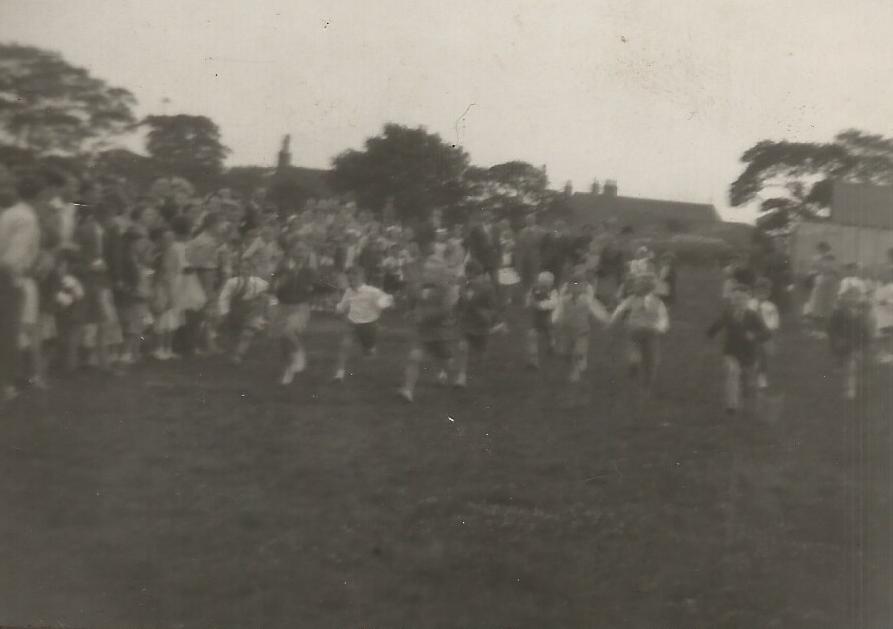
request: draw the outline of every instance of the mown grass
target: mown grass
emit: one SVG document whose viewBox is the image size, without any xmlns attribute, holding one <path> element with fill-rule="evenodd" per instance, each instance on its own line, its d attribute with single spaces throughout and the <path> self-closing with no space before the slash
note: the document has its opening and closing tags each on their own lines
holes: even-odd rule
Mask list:
<svg viewBox="0 0 893 629">
<path fill-rule="evenodd" d="M 278 354 L 274 343 L 261 343 L 238 369 L 219 358 L 146 365 L 118 380 L 87 373 L 60 382 L 44 397 L 30 394 L 3 410 L 0 425 L 0 624 L 84 627 L 456 627 L 829 628 L 890 626 L 893 571 L 889 371 L 874 371 L 861 402 L 845 403 L 825 347 L 789 324 L 782 337 L 773 390 L 733 421 L 722 413 L 719 349 L 703 336 L 717 305 L 718 277 L 706 271 L 685 271 L 654 399 L 640 401 L 624 375 L 620 340 L 596 333 L 587 385 L 571 392 L 556 361 L 538 373 L 522 369 L 521 313 L 514 313 L 514 332 L 492 339 L 491 350 L 465 392 L 436 388 L 429 376 L 411 407 L 394 397 L 410 335 L 398 316 L 387 320 L 378 358 L 355 362 L 345 385 L 329 384 L 339 324 L 317 317 L 310 349 L 310 370 L 287 390 L 275 384 Z"/>
</svg>

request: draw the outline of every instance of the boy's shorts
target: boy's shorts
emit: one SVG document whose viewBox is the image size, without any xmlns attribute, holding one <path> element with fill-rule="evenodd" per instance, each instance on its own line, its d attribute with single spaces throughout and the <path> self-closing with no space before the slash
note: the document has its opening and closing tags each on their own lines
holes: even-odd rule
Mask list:
<svg viewBox="0 0 893 629">
<path fill-rule="evenodd" d="M 375 348 L 377 340 L 378 328 L 376 321 L 367 323 L 352 323 L 353 332 L 356 339 L 365 354 L 371 354 Z"/>
<path fill-rule="evenodd" d="M 441 360 L 448 360 L 453 356 L 448 341 L 441 339 L 439 340 L 433 340 L 421 341 L 420 345 L 425 353 L 434 358 Z"/>
<path fill-rule="evenodd" d="M 556 350 L 559 355 L 569 357 L 575 360 L 581 360 L 588 357 L 590 345 L 589 333 L 581 334 L 572 334 L 561 331 L 556 340 Z"/>
<path fill-rule="evenodd" d="M 656 365 L 659 359 L 659 337 L 658 333 L 652 330 L 642 329 L 630 330 L 629 337 L 629 359 L 631 363 L 651 365 Z"/>
</svg>

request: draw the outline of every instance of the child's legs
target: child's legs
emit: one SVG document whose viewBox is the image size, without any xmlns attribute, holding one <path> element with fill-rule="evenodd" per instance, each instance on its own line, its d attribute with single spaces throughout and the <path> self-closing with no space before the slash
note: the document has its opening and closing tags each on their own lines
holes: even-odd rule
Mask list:
<svg viewBox="0 0 893 629">
<path fill-rule="evenodd" d="M 572 340 L 571 347 L 571 357 L 570 381 L 574 383 L 579 381 L 582 373 L 584 373 L 588 367 L 589 335 L 579 335 Z"/>
<path fill-rule="evenodd" d="M 457 349 L 456 367 L 460 376 L 464 376 L 467 372 L 470 349 L 470 344 L 468 339 L 464 338 L 460 338 L 458 342 Z"/>
<path fill-rule="evenodd" d="M 644 384 L 649 387 L 653 384 L 660 359 L 660 340 L 657 334 L 651 333 L 643 335 L 639 342 L 642 361 Z"/>
<path fill-rule="evenodd" d="M 339 347 L 336 365 L 336 371 L 341 372 L 346 368 L 346 364 L 354 343 L 354 335 L 355 333 L 353 329 L 348 329 L 343 333 Z"/>
<path fill-rule="evenodd" d="M 420 369 L 420 365 L 424 355 L 423 349 L 418 346 L 414 346 L 410 351 L 407 360 L 404 377 L 404 389 L 411 393 L 414 389 L 418 381 Z"/>
<path fill-rule="evenodd" d="M 740 407 L 741 387 L 742 370 L 741 365 L 738 359 L 732 356 L 727 355 L 724 357 L 725 367 L 725 396 L 726 408 L 736 410 Z"/>
<path fill-rule="evenodd" d="M 859 365 L 861 361 L 861 353 L 855 351 L 845 358 L 844 366 L 845 392 L 849 397 L 855 397 L 858 385 L 858 377 Z"/>
<path fill-rule="evenodd" d="M 526 338 L 526 346 L 528 362 L 533 365 L 539 365 L 539 341 L 540 333 L 535 329 L 531 329 L 527 331 Z"/>
</svg>

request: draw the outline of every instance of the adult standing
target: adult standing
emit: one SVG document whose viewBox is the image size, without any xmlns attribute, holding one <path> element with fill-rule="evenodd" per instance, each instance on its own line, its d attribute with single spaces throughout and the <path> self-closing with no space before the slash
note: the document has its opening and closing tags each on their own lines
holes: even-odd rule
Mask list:
<svg viewBox="0 0 893 629">
<path fill-rule="evenodd" d="M 466 242 L 466 248 L 471 258 L 480 264 L 484 272 L 490 276 L 496 286 L 496 275 L 500 261 L 499 238 L 496 227 L 493 223 L 493 213 L 484 209 L 479 218 L 474 217 Z"/>
<path fill-rule="evenodd" d="M 553 275 L 556 286 L 561 286 L 564 278 L 564 272 L 570 258 L 570 242 L 567 225 L 562 219 L 554 221 L 551 231 L 543 236 L 541 244 L 542 268 Z"/>
<path fill-rule="evenodd" d="M 524 293 L 526 294 L 534 284 L 542 266 L 542 242 L 546 232 L 538 223 L 536 213 L 530 213 L 525 218 L 525 225 L 519 233 L 517 238 L 516 249 L 517 264 Z"/>
<path fill-rule="evenodd" d="M 32 205 L 39 202 L 45 186 L 42 179 L 35 175 L 26 175 L 19 178 L 14 189 L 19 200 L 0 212 L 0 401 L 7 401 L 16 395 L 14 384 L 17 374 L 19 327 L 21 323 L 24 298 L 23 288 L 37 261 L 40 251 L 40 228 L 37 214 Z M 11 174 L 4 168 L 0 166 L 0 199 L 16 198 L 10 194 L 13 183 Z"/>
</svg>

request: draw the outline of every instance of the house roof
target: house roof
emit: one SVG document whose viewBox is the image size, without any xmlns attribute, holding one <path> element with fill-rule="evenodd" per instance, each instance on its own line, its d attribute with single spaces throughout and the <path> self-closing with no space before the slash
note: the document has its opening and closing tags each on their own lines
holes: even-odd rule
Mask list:
<svg viewBox="0 0 893 629">
<path fill-rule="evenodd" d="M 713 204 L 703 204 L 588 193 L 574 193 L 568 201 L 575 223 L 597 222 L 612 219 L 631 226 L 663 222 L 672 220 L 688 223 L 717 222 L 721 220 Z"/>
<path fill-rule="evenodd" d="M 832 194 L 830 218 L 833 223 L 869 228 L 893 229 L 893 187 L 854 183 L 835 182 L 832 189 Z"/>
</svg>

